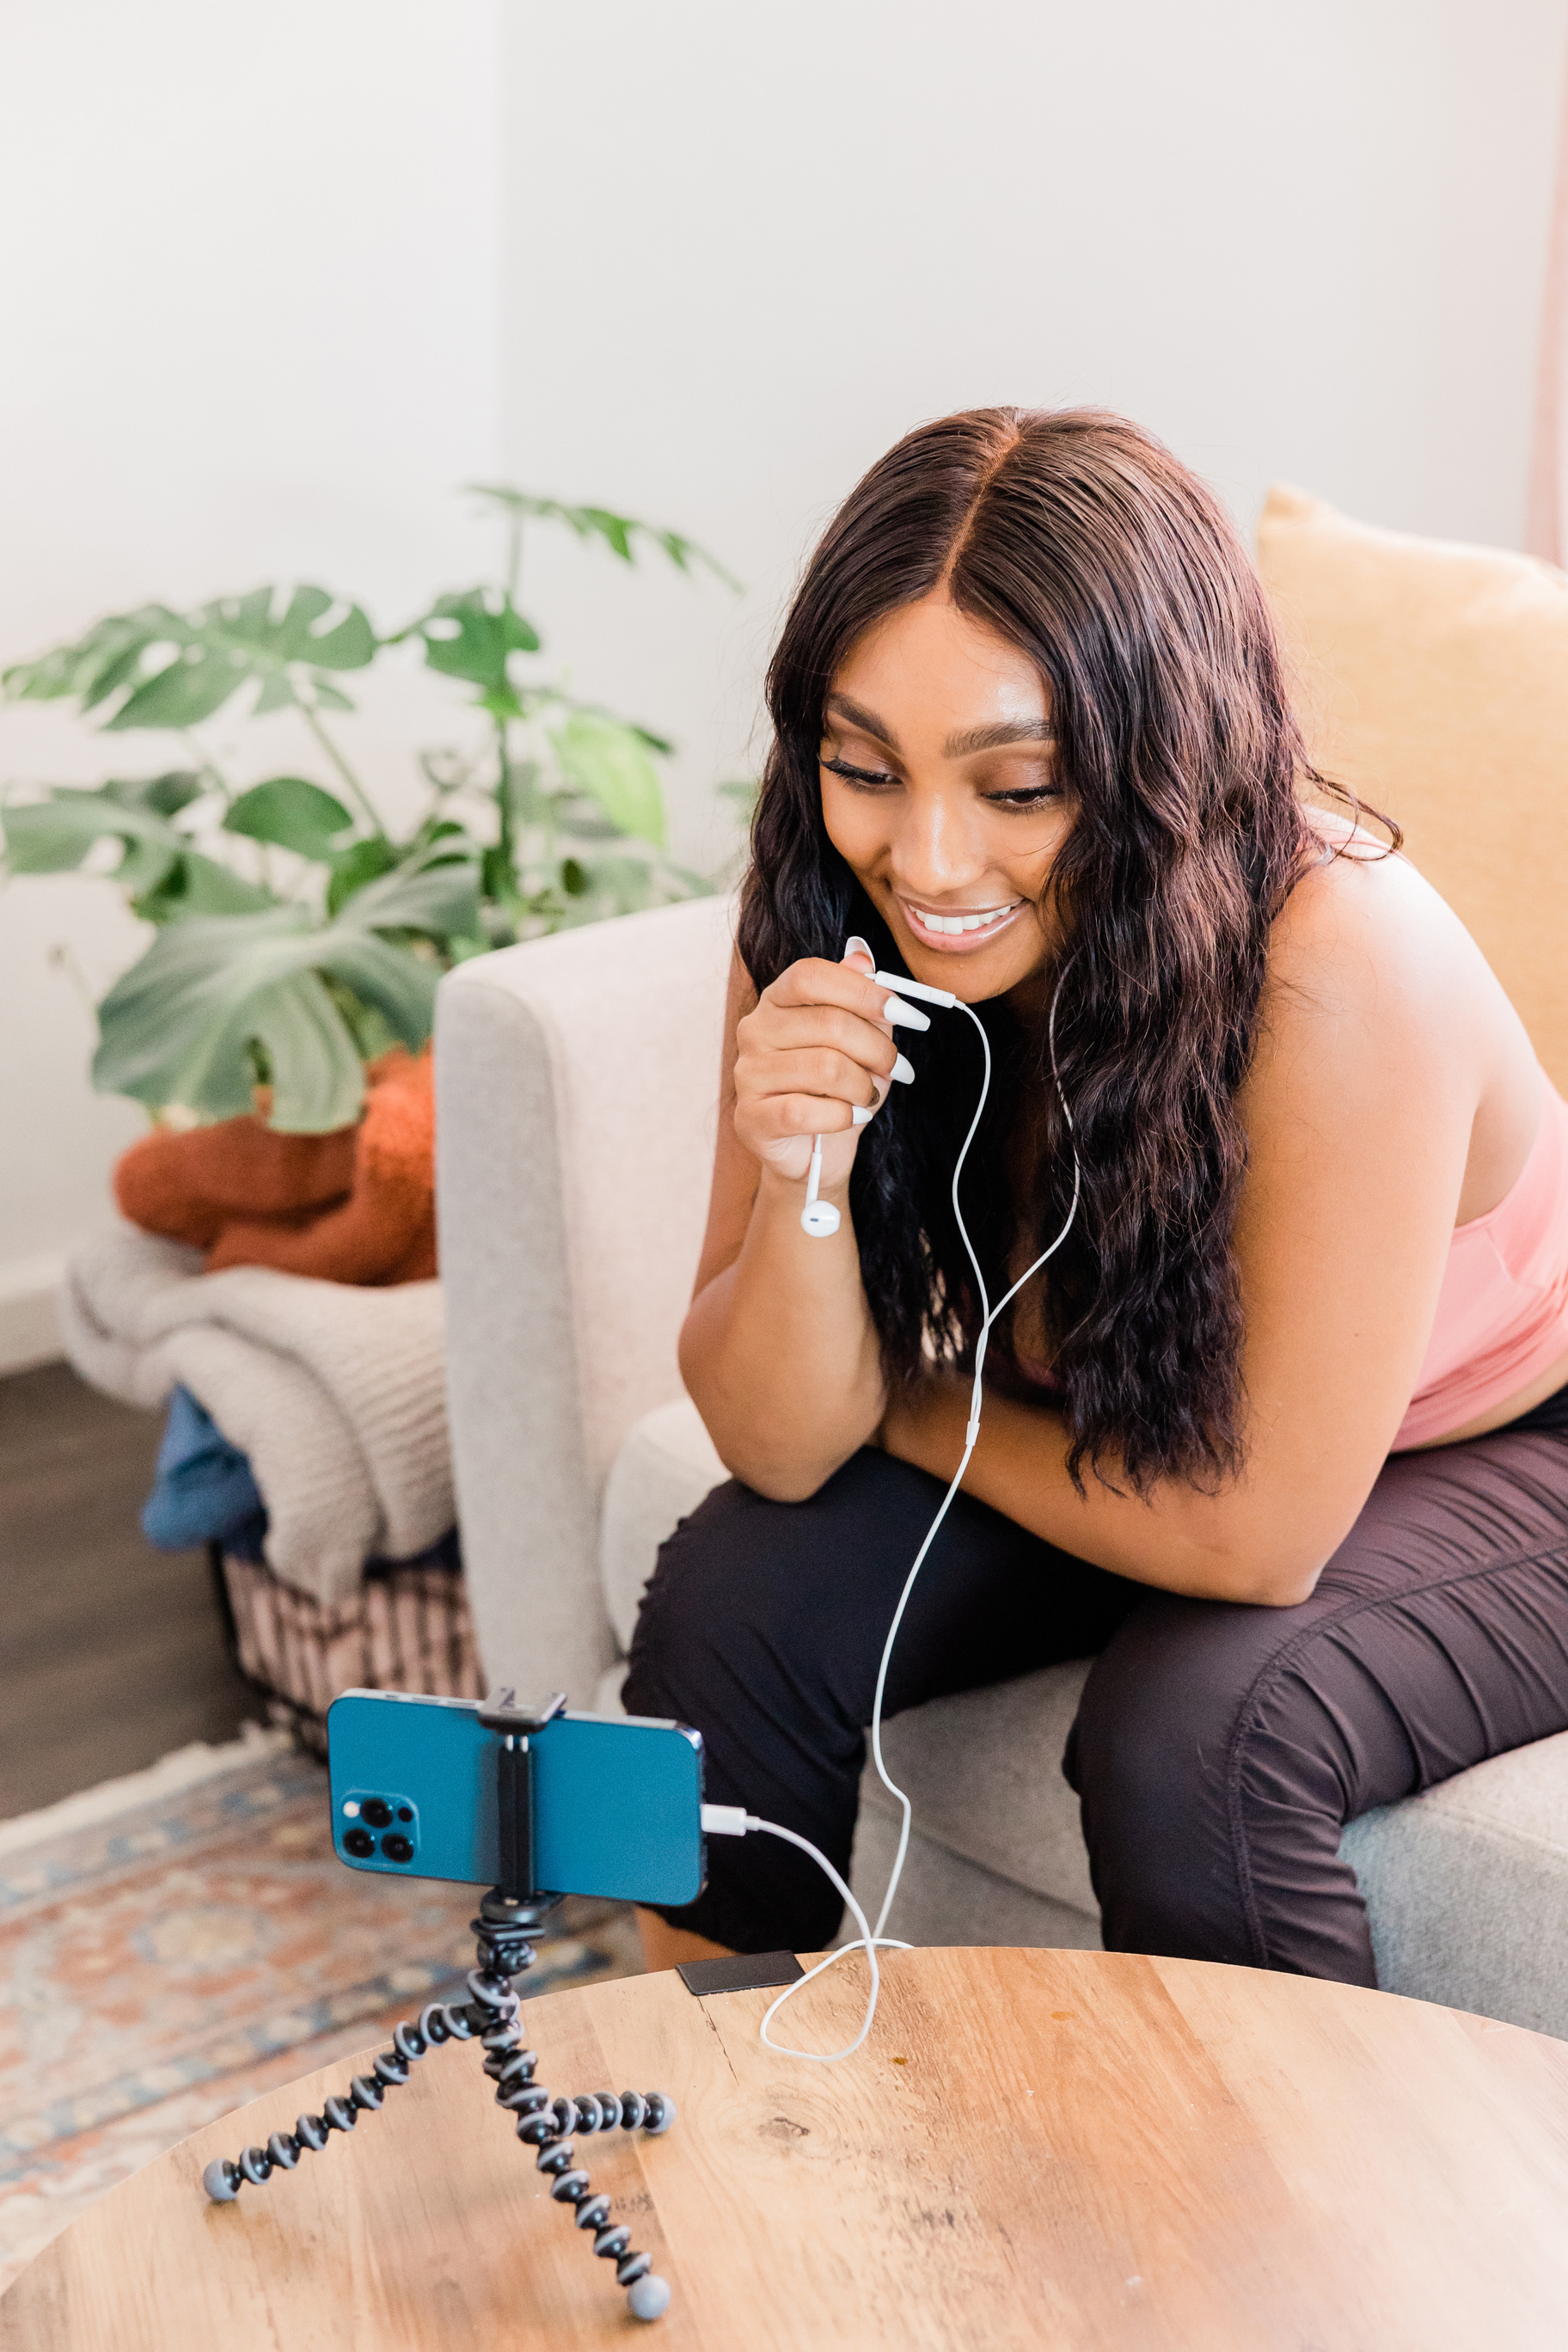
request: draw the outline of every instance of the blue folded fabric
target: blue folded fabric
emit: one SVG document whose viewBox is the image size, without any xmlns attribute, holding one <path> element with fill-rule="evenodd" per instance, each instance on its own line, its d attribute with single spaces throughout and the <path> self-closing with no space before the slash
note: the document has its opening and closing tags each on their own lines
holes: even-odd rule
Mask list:
<svg viewBox="0 0 1568 2352">
<path fill-rule="evenodd" d="M 260 1560 L 268 1521 L 266 1511 L 246 1454 L 230 1444 L 197 1401 L 183 1387 L 174 1388 L 156 1465 L 154 1484 L 142 1514 L 142 1529 L 156 1548 L 179 1550 L 217 1539 L 239 1557 Z"/>
</svg>

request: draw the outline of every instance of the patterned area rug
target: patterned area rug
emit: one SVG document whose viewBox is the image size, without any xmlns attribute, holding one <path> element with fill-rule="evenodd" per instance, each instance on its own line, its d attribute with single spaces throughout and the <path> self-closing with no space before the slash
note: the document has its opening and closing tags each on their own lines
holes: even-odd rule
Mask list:
<svg viewBox="0 0 1568 2352">
<path fill-rule="evenodd" d="M 473 1889 L 345 1871 L 331 1853 L 324 1769 L 270 1735 L 256 1734 L 226 1748 L 185 1750 L 149 1771 L 17 1822 L 0 1823 L 0 2289 L 42 2244 L 107 2189 L 208 2121 L 287 2081 L 361 2050 L 429 1999 L 455 1998 L 473 1960 Z M 558 1909 L 528 1980 L 529 1995 L 641 1971 L 632 1913 L 622 1906 L 572 1899 Z"/>
</svg>

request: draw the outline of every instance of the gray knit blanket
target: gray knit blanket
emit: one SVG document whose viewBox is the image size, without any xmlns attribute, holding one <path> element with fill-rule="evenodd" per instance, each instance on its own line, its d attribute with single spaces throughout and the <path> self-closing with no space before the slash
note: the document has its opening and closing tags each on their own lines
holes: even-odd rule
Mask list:
<svg viewBox="0 0 1568 2352">
<path fill-rule="evenodd" d="M 267 1561 L 279 1578 L 326 1604 L 353 1598 L 367 1555 L 406 1558 L 438 1541 L 456 1519 L 446 1410 L 444 1328 L 438 1280 L 367 1289 L 251 1266 L 203 1274 L 199 1253 L 124 1225 L 81 1249 L 69 1265 L 60 1307 L 67 1353 L 78 1371 L 95 1387 L 131 1404 L 156 1410 L 177 1384 L 189 1389 L 228 1440 L 247 1454 L 268 1516 Z"/>
</svg>

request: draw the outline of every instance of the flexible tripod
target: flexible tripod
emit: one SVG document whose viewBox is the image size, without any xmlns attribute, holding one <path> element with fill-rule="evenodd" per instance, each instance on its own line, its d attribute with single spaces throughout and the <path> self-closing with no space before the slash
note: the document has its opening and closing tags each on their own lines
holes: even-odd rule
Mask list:
<svg viewBox="0 0 1568 2352">
<path fill-rule="evenodd" d="M 500 1851 L 506 1880 L 485 1895 L 472 1927 L 478 1941 L 478 1966 L 466 1979 L 470 2000 L 462 2004 L 428 2003 L 416 2021 L 399 2023 L 369 2073 L 353 2077 L 346 2095 L 329 2096 L 318 2115 L 301 2114 L 292 2133 L 274 2132 L 264 2147 L 249 2147 L 236 2160 L 214 2159 L 202 2175 L 206 2195 L 216 2202 L 233 2201 L 247 2182 L 260 2187 L 278 2170 L 291 2171 L 302 2153 L 322 2151 L 331 2133 L 353 2131 L 361 2115 L 380 2110 L 386 2093 L 407 2083 L 411 2065 L 434 2047 L 479 2036 L 485 2053 L 484 2072 L 497 2082 L 496 2102 L 515 2116 L 518 2139 L 535 2149 L 538 2169 L 552 2178 L 551 2197 L 574 2210 L 577 2228 L 594 2231 L 593 2252 L 614 2263 L 616 2284 L 626 2289 L 631 2316 L 651 2322 L 668 2307 L 669 2284 L 652 2271 L 650 2254 L 631 2250 L 629 2229 L 610 2224 L 611 2200 L 593 2192 L 588 2172 L 574 2164 L 572 2135 L 619 2128 L 659 2136 L 675 2121 L 676 2105 L 665 2094 L 603 2093 L 573 2098 L 555 2096 L 535 2081 L 537 2053 L 521 2046 L 521 2000 L 510 1981 L 532 1966 L 540 1925 L 560 1897 L 532 1889 L 531 1734 L 565 1706 L 559 1694 L 540 1709 L 519 1707 L 507 1689 L 491 1696 L 479 1720 L 504 1734 L 498 1758 Z"/>
</svg>

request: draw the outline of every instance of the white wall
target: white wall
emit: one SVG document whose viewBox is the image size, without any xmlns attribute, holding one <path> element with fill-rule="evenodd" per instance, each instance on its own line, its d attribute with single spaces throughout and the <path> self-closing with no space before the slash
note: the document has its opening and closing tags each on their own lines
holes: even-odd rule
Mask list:
<svg viewBox="0 0 1568 2352">
<path fill-rule="evenodd" d="M 384 615 L 481 568 L 455 485 L 490 471 L 676 522 L 710 543 L 750 584 L 742 603 L 537 536 L 523 596 L 582 687 L 678 735 L 681 845 L 700 857 L 723 849 L 708 787 L 754 762 L 758 679 L 779 604 L 811 539 L 863 467 L 915 419 L 978 402 L 1108 402 L 1159 430 L 1249 518 L 1270 478 L 1290 478 L 1372 520 L 1426 532 L 1518 544 L 1522 530 L 1532 368 L 1568 0 L 1317 0 L 1313 6 L 1040 0 L 796 0 L 785 10 L 710 0 L 511 1 L 279 0 L 261 14 L 197 0 L 62 0 L 51 9 L 0 0 L 0 660 L 18 658 L 114 606 L 153 595 L 180 600 L 292 572 L 361 590 Z M 103 1213 L 108 1163 L 141 1115 L 87 1090 L 90 1023 L 47 946 L 66 938 L 100 986 L 138 946 L 109 893 L 78 883 L 12 886 L 0 909 L 0 1362 L 8 1291 L 31 1297 L 71 1238 Z M 53 712 L 0 711 L 0 777 L 94 778 L 100 748 Z M 447 719 L 426 688 L 392 682 L 358 731 L 371 772 L 389 782 Z M 296 757 L 280 717 L 259 768 Z"/>
<path fill-rule="evenodd" d="M 482 572 L 487 551 L 454 487 L 495 469 L 500 237 L 496 0 L 274 0 L 262 11 L 188 0 L 64 0 L 47 9 L 5 0 L 0 20 L 0 665 L 33 654 L 107 612 L 153 598 L 185 603 L 272 578 L 309 577 L 363 594 L 384 620 Z M 68 972 L 49 964 L 48 948 L 66 942 L 99 991 L 139 951 L 142 934 L 109 889 L 71 879 L 12 882 L 0 904 L 0 1369 L 49 1348 L 47 1287 L 65 1247 L 106 1215 L 111 1158 L 145 1123 L 136 1107 L 92 1096 L 86 1078 L 94 1025 Z M 0 708 L 0 778 L 83 782 L 181 762 L 175 738 L 94 738 L 52 706 Z M 371 776 L 394 786 L 407 771 L 407 743 L 451 732 L 441 690 L 394 679 L 347 732 Z M 234 736 L 239 774 L 273 772 L 307 756 L 286 715 Z"/>
<path fill-rule="evenodd" d="M 509 147 L 504 450 L 511 471 L 655 510 L 710 539 L 752 586 L 746 604 L 646 592 L 542 549 L 537 568 L 573 640 L 603 620 L 593 679 L 688 740 L 687 793 L 742 760 L 776 607 L 813 536 L 865 466 L 913 422 L 967 404 L 1104 403 L 1137 416 L 1220 486 L 1248 523 L 1270 479 L 1289 478 L 1370 520 L 1422 532 L 1517 544 L 1522 535 L 1531 383 L 1568 14 L 1561 0 L 1321 0 L 1291 8 L 1251 0 L 793 0 L 789 7 L 735 7 L 731 0 L 586 0 L 510 15 L 507 87 L 521 129 Z"/>
</svg>

